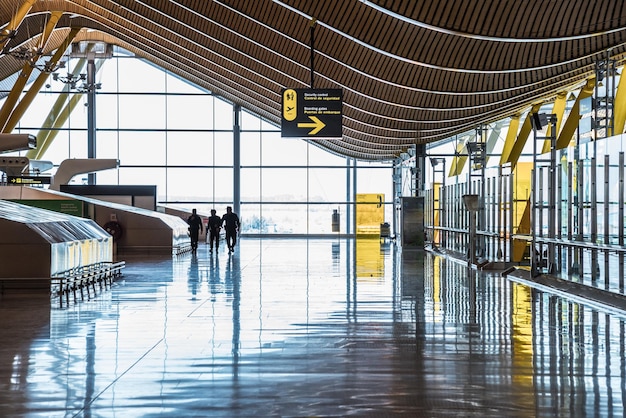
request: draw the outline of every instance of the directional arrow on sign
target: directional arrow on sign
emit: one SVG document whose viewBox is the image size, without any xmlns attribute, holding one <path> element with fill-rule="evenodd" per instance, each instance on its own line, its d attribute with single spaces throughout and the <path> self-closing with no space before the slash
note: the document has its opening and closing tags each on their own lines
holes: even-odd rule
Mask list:
<svg viewBox="0 0 626 418">
<path fill-rule="evenodd" d="M 320 119 L 315 116 L 309 116 L 309 118 L 314 122 L 310 123 L 299 123 L 297 124 L 298 128 L 312 128 L 312 130 L 307 134 L 311 135 L 315 135 L 316 134 L 322 129 L 326 126 Z"/>
</svg>

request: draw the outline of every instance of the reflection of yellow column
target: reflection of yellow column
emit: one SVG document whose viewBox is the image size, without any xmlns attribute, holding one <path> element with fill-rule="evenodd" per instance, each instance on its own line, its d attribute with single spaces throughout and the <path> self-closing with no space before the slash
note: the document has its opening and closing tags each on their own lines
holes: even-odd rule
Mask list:
<svg viewBox="0 0 626 418">
<path fill-rule="evenodd" d="M 516 389 L 515 392 L 522 396 L 522 394 L 530 394 L 524 399 L 515 401 L 520 404 L 527 404 L 532 405 L 535 401 L 533 386 L 533 344 L 532 323 L 533 319 L 531 302 L 532 300 L 530 288 L 513 282 L 512 287 L 512 323 L 513 327 L 512 332 L 512 373 L 511 377 Z M 521 370 L 519 374 L 514 373 L 517 370 Z M 535 410 L 531 406 L 530 410 Z"/>
<path fill-rule="evenodd" d="M 433 227 L 437 227 L 440 226 L 440 215 L 441 203 L 440 199 L 441 193 L 441 183 L 435 182 L 432 187 L 433 193 Z M 433 244 L 439 244 L 439 229 L 433 228 Z"/>
<path fill-rule="evenodd" d="M 380 238 L 380 227 L 383 222 L 384 224 L 384 194 L 356 194 L 356 235 L 368 235 Z"/>
<path fill-rule="evenodd" d="M 381 249 L 380 239 L 371 237 L 357 236 L 356 243 L 356 276 L 360 279 L 379 279 L 384 276 L 384 259 L 380 249 Z"/>
<path fill-rule="evenodd" d="M 432 257 L 433 261 L 433 274 L 432 278 L 433 282 L 432 285 L 432 289 L 433 311 L 436 313 L 435 318 L 439 318 L 439 314 L 441 310 L 441 297 L 440 293 L 441 289 L 441 257 Z"/>
</svg>

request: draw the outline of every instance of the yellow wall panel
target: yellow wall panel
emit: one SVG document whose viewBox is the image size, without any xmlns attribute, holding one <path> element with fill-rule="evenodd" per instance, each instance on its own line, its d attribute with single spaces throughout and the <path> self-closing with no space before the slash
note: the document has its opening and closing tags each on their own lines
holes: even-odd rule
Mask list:
<svg viewBox="0 0 626 418">
<path fill-rule="evenodd" d="M 373 235 L 380 236 L 380 226 L 384 221 L 384 194 L 356 194 L 356 235 Z"/>
</svg>

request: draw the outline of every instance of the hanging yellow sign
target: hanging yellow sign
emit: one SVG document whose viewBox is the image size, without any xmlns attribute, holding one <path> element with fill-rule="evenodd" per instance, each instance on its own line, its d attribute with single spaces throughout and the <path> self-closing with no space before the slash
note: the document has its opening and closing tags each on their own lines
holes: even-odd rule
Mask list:
<svg viewBox="0 0 626 418">
<path fill-rule="evenodd" d="M 342 101 L 343 95 L 341 89 L 295 89 L 290 88 L 282 90 L 282 108 L 281 137 L 316 138 L 342 138 Z"/>
</svg>

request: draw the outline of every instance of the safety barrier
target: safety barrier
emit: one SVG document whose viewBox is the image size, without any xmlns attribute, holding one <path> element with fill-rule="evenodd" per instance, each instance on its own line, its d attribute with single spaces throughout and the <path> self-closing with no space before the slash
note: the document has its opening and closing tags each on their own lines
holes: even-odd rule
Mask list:
<svg viewBox="0 0 626 418">
<path fill-rule="evenodd" d="M 103 262 L 71 269 L 51 278 L 52 295 L 59 297 L 59 307 L 63 307 L 64 299 L 67 306 L 70 302 L 70 295 L 73 295 L 74 304 L 78 301 L 78 294 L 80 294 L 81 300 L 84 300 L 86 292 L 88 298 L 96 295 L 97 288 L 102 289 L 112 285 L 114 279 L 121 276 L 122 270 L 125 266 L 125 261 L 117 262 Z"/>
</svg>

